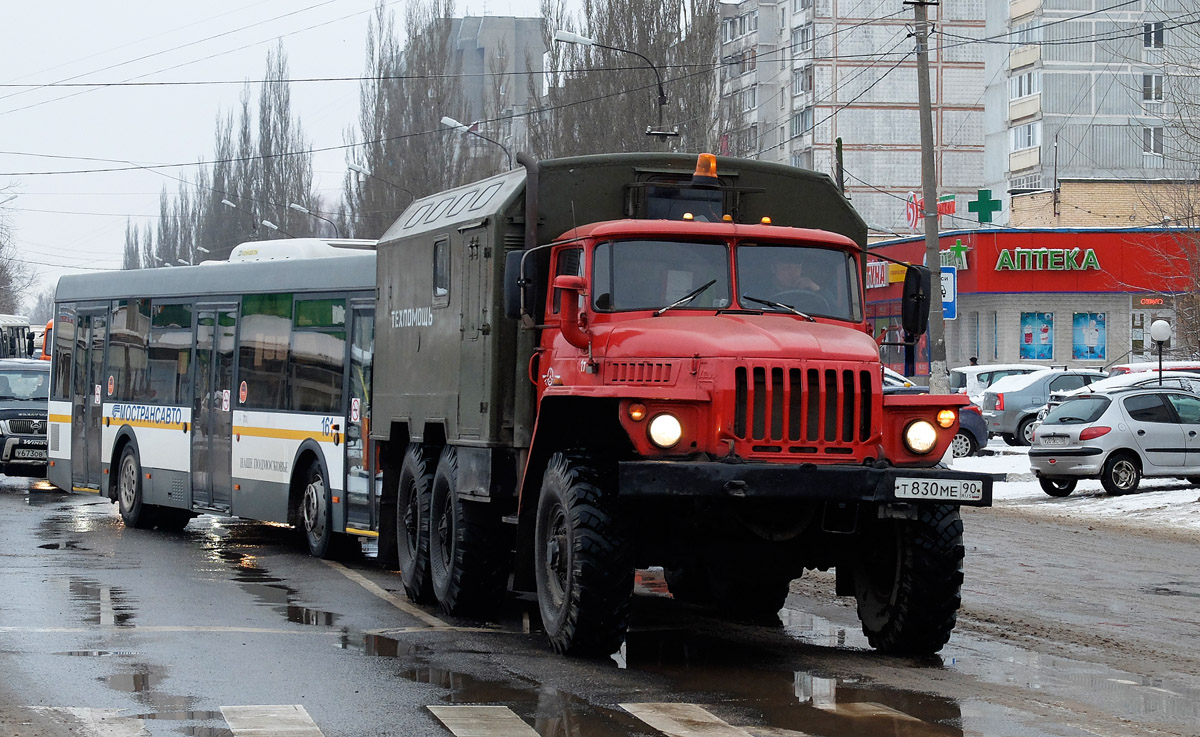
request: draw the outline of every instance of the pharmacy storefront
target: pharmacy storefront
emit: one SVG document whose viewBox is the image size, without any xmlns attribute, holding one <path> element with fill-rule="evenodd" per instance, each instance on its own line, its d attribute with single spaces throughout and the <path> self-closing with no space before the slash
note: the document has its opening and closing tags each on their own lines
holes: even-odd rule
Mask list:
<svg viewBox="0 0 1200 737">
<path fill-rule="evenodd" d="M 954 319 L 946 322 L 947 363 L 952 367 L 963 365 L 974 355 L 982 363 L 1030 363 L 1050 366 L 1095 367 L 1151 359 L 1156 353 L 1148 331 L 1152 321 L 1162 318 L 1175 325 L 1177 297 L 1193 292 L 1194 279 L 1188 275 L 1200 269 L 1200 259 L 1195 255 L 1200 237 L 1195 231 L 1140 229 L 1005 229 L 945 232 L 940 237 L 941 263 L 955 272 L 943 282 L 955 284 Z M 886 331 L 894 338 L 899 320 L 902 268 L 867 257 L 867 313 L 878 333 Z M 873 244 L 870 250 L 905 262 L 924 263 L 924 238 L 911 238 Z M 893 368 L 903 371 L 904 349 L 884 346 L 884 361 Z M 916 375 L 928 375 L 928 341 L 922 338 L 916 356 Z"/>
</svg>

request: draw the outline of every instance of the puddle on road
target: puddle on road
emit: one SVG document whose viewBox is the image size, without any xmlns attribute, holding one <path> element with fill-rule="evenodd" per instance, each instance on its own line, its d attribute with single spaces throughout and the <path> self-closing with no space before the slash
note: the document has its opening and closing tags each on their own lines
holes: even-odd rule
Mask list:
<svg viewBox="0 0 1200 737">
<path fill-rule="evenodd" d="M 111 689 L 129 693 L 139 693 L 151 691 L 156 684 L 165 678 L 166 672 L 165 668 L 143 664 L 138 664 L 134 673 L 114 673 L 100 679 Z"/>
<path fill-rule="evenodd" d="M 299 597 L 298 592 L 284 583 L 282 579 L 274 576 L 266 569 L 258 565 L 253 554 L 236 550 L 218 549 L 214 552 L 233 570 L 235 583 L 245 591 L 257 599 L 260 604 L 267 605 L 290 622 L 310 626 L 328 627 L 335 626 L 342 616 L 338 613 L 306 607 L 293 603 Z"/>
<path fill-rule="evenodd" d="M 81 606 L 84 611 L 82 622 L 104 626 L 133 626 L 136 613 L 135 608 L 136 601 L 123 588 L 104 585 L 95 580 L 71 577 L 67 582 L 68 593 L 73 603 Z"/>
</svg>

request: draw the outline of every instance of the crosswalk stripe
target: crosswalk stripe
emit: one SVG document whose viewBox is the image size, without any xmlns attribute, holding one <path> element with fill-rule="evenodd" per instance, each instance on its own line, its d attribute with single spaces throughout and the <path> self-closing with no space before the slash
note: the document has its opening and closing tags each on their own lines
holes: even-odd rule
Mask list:
<svg viewBox="0 0 1200 737">
<path fill-rule="evenodd" d="M 620 704 L 621 707 L 642 721 L 670 737 L 753 737 L 750 733 L 741 728 L 730 725 L 698 705 L 682 703 L 636 703 L 634 704 Z"/>
<path fill-rule="evenodd" d="M 323 733 L 312 720 L 302 705 L 255 705 L 253 706 L 221 706 L 220 709 L 230 729 L 236 737 L 324 737 Z"/>
<path fill-rule="evenodd" d="M 538 733 L 507 707 L 501 706 L 426 706 L 455 737 L 538 737 Z"/>
<path fill-rule="evenodd" d="M 71 734 L 79 734 L 83 737 L 145 737 L 149 735 L 140 719 L 122 716 L 122 710 L 114 709 L 95 709 L 68 707 L 31 707 L 31 710 L 60 726 L 71 727 Z"/>
</svg>

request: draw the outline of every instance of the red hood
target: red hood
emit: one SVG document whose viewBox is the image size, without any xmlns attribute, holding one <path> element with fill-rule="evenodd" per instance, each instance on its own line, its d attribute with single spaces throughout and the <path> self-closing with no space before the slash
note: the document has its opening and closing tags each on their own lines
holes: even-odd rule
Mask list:
<svg viewBox="0 0 1200 737">
<path fill-rule="evenodd" d="M 661 316 L 618 322 L 593 324 L 597 355 L 609 358 L 640 357 L 708 357 L 792 359 L 814 358 L 879 362 L 878 347 L 872 338 L 860 330 L 846 324 L 810 322 L 796 316 L 780 314 L 726 314 L 697 316 L 667 313 Z"/>
</svg>

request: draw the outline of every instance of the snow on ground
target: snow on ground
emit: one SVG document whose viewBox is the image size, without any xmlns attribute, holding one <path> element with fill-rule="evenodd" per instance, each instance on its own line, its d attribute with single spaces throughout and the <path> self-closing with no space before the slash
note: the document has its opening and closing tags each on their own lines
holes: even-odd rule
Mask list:
<svg viewBox="0 0 1200 737">
<path fill-rule="evenodd" d="M 1108 523 L 1200 538 L 1200 488 L 1178 478 L 1143 479 L 1135 493 L 1116 497 L 1107 495 L 1098 480 L 1080 480 L 1070 497 L 1054 498 L 1042 491 L 1029 466 L 1027 448 L 1006 446 L 1000 438 L 994 438 L 985 449 L 993 454 L 956 459 L 951 462 L 952 469 L 1005 475 L 1006 481 L 995 481 L 993 489 L 993 506 L 1023 513 Z"/>
</svg>

